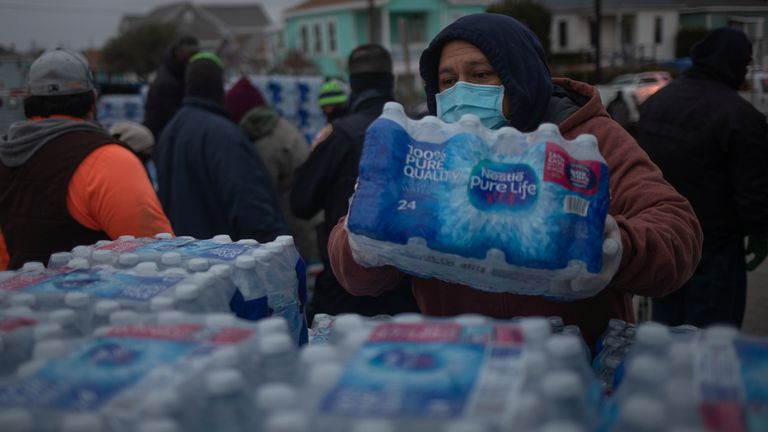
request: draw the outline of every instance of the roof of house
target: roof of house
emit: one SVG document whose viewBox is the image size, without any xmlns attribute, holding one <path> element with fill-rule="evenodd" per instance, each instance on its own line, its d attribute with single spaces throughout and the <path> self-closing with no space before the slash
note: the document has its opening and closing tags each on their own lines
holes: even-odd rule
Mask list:
<svg viewBox="0 0 768 432">
<path fill-rule="evenodd" d="M 332 6 L 340 5 L 346 3 L 357 3 L 361 0 L 307 0 L 303 2 L 286 10 L 291 12 L 317 8 L 319 7 Z"/>
<path fill-rule="evenodd" d="M 195 35 L 200 38 L 217 37 L 224 33 L 231 33 L 233 29 L 268 27 L 272 22 L 260 4 L 207 5 L 203 4 L 194 4 L 189 1 L 181 1 L 179 2 L 157 7 L 145 15 L 124 15 L 120 26 L 129 27 L 146 21 L 177 22 L 181 31 Z M 203 19 L 194 21 L 190 23 L 184 22 L 181 18 L 181 14 L 188 10 L 195 10 Z"/>
</svg>

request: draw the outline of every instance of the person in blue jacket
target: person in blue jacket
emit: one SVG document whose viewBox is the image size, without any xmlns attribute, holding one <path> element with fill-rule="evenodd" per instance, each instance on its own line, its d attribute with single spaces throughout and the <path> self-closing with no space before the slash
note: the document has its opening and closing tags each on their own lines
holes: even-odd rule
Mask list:
<svg viewBox="0 0 768 432">
<path fill-rule="evenodd" d="M 231 121 L 228 113 L 223 107 L 224 88 L 223 83 L 223 65 L 220 59 L 212 53 L 202 52 L 192 57 L 187 67 L 185 95 L 181 108 L 162 132 L 155 150 L 160 200 L 176 234 L 193 236 L 197 238 L 209 238 L 219 234 L 228 234 L 235 240 L 247 238 L 265 242 L 273 240 L 277 235 L 289 234 L 289 228 L 279 206 L 276 190 L 251 142 L 238 126 Z"/>
</svg>

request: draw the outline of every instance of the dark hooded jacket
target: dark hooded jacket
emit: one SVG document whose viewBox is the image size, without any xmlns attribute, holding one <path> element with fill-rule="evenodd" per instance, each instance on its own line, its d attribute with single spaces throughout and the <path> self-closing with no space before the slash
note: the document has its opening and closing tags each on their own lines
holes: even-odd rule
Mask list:
<svg viewBox="0 0 768 432">
<path fill-rule="evenodd" d="M 747 235 L 768 235 L 768 151 L 766 118 L 736 92 L 743 82 L 751 56 L 751 44 L 744 33 L 734 29 L 722 28 L 712 32 L 690 50 L 693 66 L 680 78 L 674 81 L 646 100 L 642 106 L 638 130 L 638 142 L 660 168 L 669 182 L 691 202 L 704 231 L 704 251 L 714 251 L 731 241 Z"/>
<path fill-rule="evenodd" d="M 541 47 L 531 32 L 510 17 L 492 14 L 477 14 L 461 18 L 442 31 L 421 57 L 421 67 L 431 112 L 434 113 L 437 69 L 441 48 L 447 41 L 458 39 L 466 40 L 484 51 L 499 75 L 512 104 L 509 124 L 524 130 L 534 129 L 542 121 L 557 123 L 565 139 L 573 139 L 584 133 L 595 135 L 610 172 L 609 180 L 612 196 L 609 212 L 615 219 L 621 232 L 622 254 L 621 264 L 610 285 L 592 298 L 568 302 L 559 302 L 541 297 L 487 292 L 433 278 L 427 279 L 413 278 L 413 291 L 422 312 L 429 315 L 452 316 L 464 313 L 477 313 L 501 319 L 530 315 L 559 315 L 566 323 L 578 325 L 591 347 L 612 317 L 634 321 L 631 301 L 632 295 L 661 296 L 678 288 L 693 274 L 700 257 L 701 231 L 689 203 L 663 179 L 662 174 L 627 132 L 609 117 L 595 88 L 584 83 L 560 78 L 550 79 Z M 391 266 L 363 268 L 353 259 L 343 218 L 332 230 L 328 247 L 332 268 L 346 290 L 357 295 L 378 295 L 392 289 L 405 275 Z"/>
<path fill-rule="evenodd" d="M 143 124 L 152 131 L 153 135 L 158 138 L 165 126 L 180 108 L 184 95 L 184 78 L 186 65 L 177 63 L 175 59 L 175 53 L 173 47 L 166 51 L 161 65 L 158 69 L 154 80 L 150 86 L 148 91 Z"/>
</svg>

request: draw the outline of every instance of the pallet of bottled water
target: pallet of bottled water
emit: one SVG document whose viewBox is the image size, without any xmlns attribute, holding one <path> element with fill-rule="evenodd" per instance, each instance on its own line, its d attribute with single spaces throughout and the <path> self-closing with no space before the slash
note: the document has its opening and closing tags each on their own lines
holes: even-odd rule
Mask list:
<svg viewBox="0 0 768 432">
<path fill-rule="evenodd" d="M 301 354 L 303 361 L 311 365 L 306 371 L 310 390 L 305 393 L 313 420 L 313 431 L 369 432 L 380 431 L 479 431 L 496 432 L 564 426 L 591 432 L 598 423 L 598 410 L 602 394 L 599 383 L 588 365 L 589 351 L 581 338 L 572 334 L 554 334 L 550 320 L 543 318 L 527 318 L 514 321 L 498 321 L 475 315 L 466 315 L 448 319 L 427 318 L 417 314 L 402 314 L 389 319 L 368 319 L 346 313 L 329 320 L 322 316 L 314 322 L 330 330 L 322 341 L 305 347 Z"/>
<path fill-rule="evenodd" d="M 239 319 L 231 314 L 187 314 L 176 310 L 143 315 L 133 322 L 102 327 L 91 336 L 82 338 L 49 335 L 45 340 L 28 339 L 33 356 L 13 373 L 0 378 L 0 430 L 17 432 L 40 431 L 62 432 L 177 431 L 261 431 L 264 418 L 275 403 L 283 409 L 300 410 L 295 382 L 298 349 L 283 318 L 268 318 L 255 322 Z M 28 326 L 35 334 L 44 324 Z"/>
<path fill-rule="evenodd" d="M 88 246 L 77 246 L 71 251 L 52 254 L 47 267 L 37 262 L 26 263 L 20 270 L 0 273 L 0 306 L 21 308 L 61 315 L 62 324 L 70 325 L 67 320 L 73 320 L 74 330 L 83 335 L 114 320 L 126 322 L 135 314 L 173 310 L 192 313 L 234 312 L 238 317 L 254 320 L 270 316 L 283 316 L 290 325 L 291 333 L 298 343 L 305 343 L 307 330 L 303 312 L 303 304 L 306 298 L 306 279 L 303 264 L 290 236 L 281 236 L 271 243 L 261 244 L 253 240 L 231 241 L 227 235 L 207 240 L 159 235 L 152 238 L 136 238 L 129 236 Z"/>
<path fill-rule="evenodd" d="M 681 432 L 691 431 L 744 432 L 768 430 L 768 340 L 742 335 L 733 327 L 714 326 L 698 331 L 688 327 L 669 328 L 658 323 L 648 322 L 638 326 L 634 336 L 634 341 L 621 363 L 615 381 L 615 390 L 605 402 L 599 431 L 632 432 L 660 431 Z"/>
<path fill-rule="evenodd" d="M 604 287 L 571 282 L 600 273 L 603 263 L 603 235 L 609 203 L 608 169 L 593 135 L 581 135 L 572 141 L 564 140 L 555 124 L 542 124 L 535 132 L 523 133 L 509 127 L 493 130 L 485 128 L 476 117 L 468 115 L 449 125 L 432 116 L 419 120 L 408 119 L 399 104 L 387 103 L 381 116 L 368 128 L 362 154 L 357 188 L 351 202 L 346 226 L 354 259 L 364 266 L 394 265 L 406 272 L 422 277 L 434 277 L 488 291 L 572 298 L 590 297 Z"/>
</svg>

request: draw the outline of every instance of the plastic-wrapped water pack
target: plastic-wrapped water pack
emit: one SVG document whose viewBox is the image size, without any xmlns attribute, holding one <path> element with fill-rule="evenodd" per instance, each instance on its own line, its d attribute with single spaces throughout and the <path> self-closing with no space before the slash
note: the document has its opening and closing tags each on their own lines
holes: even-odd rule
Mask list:
<svg viewBox="0 0 768 432">
<path fill-rule="evenodd" d="M 603 237 L 609 203 L 608 169 L 593 135 L 581 135 L 572 141 L 564 140 L 554 124 L 542 124 L 535 132 L 525 133 L 507 127 L 496 130 L 486 129 L 475 116 L 467 115 L 451 125 L 431 116 L 417 121 L 407 118 L 399 104 L 388 102 L 382 115 L 368 129 L 361 159 L 358 185 L 351 202 L 347 224 L 353 256 L 363 266 L 393 265 L 410 274 L 465 284 L 485 291 L 576 298 L 590 297 L 605 286 L 590 285 L 588 289 L 573 289 L 570 280 L 600 273 L 602 267 Z"/>
</svg>

